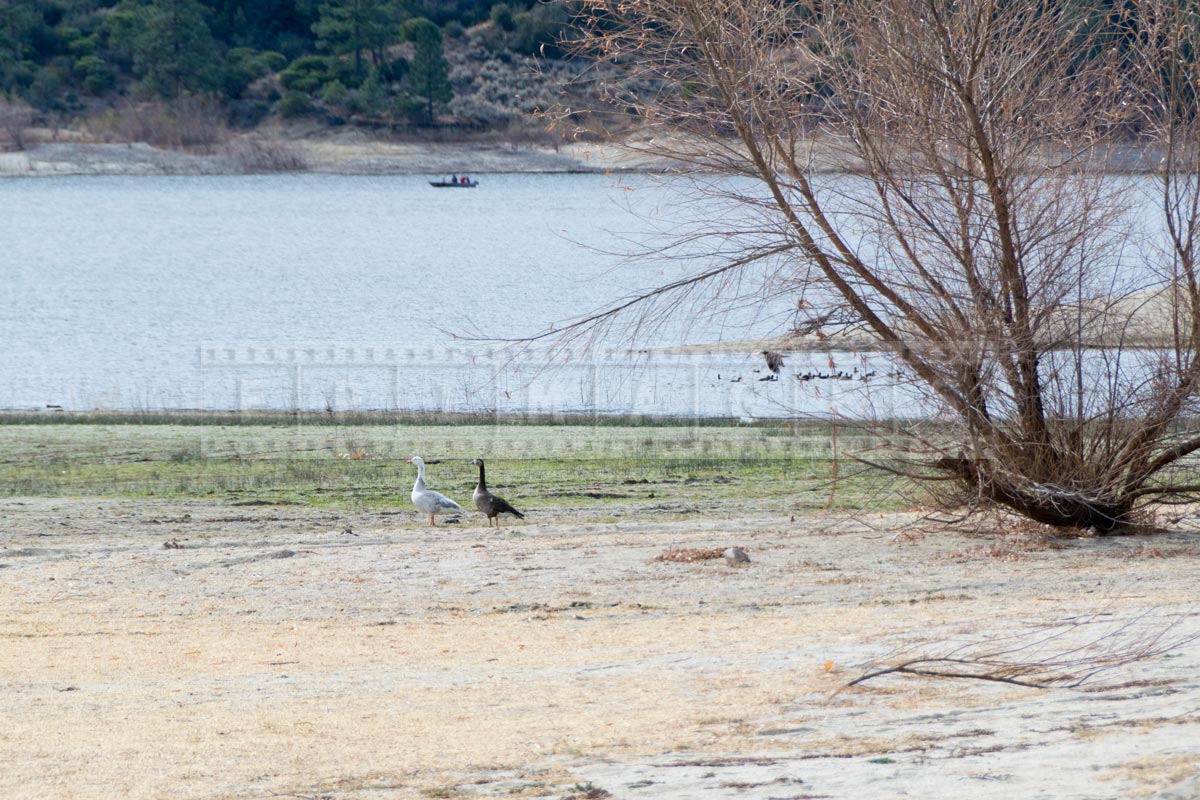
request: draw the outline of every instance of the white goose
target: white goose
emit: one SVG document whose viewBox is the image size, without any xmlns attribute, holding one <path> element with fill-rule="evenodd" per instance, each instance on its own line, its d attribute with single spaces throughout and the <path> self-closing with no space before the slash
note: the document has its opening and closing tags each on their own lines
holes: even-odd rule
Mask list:
<svg viewBox="0 0 1200 800">
<path fill-rule="evenodd" d="M 408 462 L 417 466 L 418 474 L 411 495 L 411 500 L 416 507 L 429 515 L 430 525 L 436 526 L 435 514 L 464 513 L 463 509 L 454 501 L 439 493 L 426 488 L 425 481 L 425 465 L 422 458 L 414 457 Z"/>
</svg>

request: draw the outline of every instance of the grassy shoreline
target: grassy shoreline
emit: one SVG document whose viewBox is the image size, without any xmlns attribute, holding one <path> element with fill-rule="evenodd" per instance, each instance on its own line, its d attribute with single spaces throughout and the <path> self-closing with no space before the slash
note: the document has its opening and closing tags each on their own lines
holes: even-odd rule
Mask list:
<svg viewBox="0 0 1200 800">
<path fill-rule="evenodd" d="M 241 411 L 176 410 L 162 411 L 114 411 L 0 410 L 0 425 L 169 425 L 192 426 L 287 425 L 339 426 L 346 425 L 415 425 L 420 426 L 545 425 L 595 427 L 747 427 L 728 417 L 681 417 L 638 415 L 572 414 L 519 414 L 452 412 L 370 411 L 339 412 L 253 410 Z M 795 421 L 766 419 L 753 424 L 757 427 L 802 426 L 828 430 L 828 423 L 821 421 Z"/>
<path fill-rule="evenodd" d="M 687 513 L 727 503 L 766 503 L 781 510 L 800 512 L 839 508 L 894 510 L 911 504 L 912 488 L 848 460 L 844 454 L 865 444 L 843 434 L 835 452 L 829 423 L 763 423 L 746 426 L 729 422 L 652 419 L 621 420 L 596 417 L 534 420 L 460 415 L 209 413 L 158 414 L 91 412 L 87 414 L 3 414 L 0 418 L 0 496 L 99 496 L 215 499 L 232 503 L 296 504 L 347 509 L 408 507 L 414 471 L 407 459 L 420 454 L 430 465 L 430 485 L 466 503 L 477 474 L 469 459 L 480 456 L 487 460 L 490 484 L 523 509 L 562 509 L 634 503 Z"/>
</svg>

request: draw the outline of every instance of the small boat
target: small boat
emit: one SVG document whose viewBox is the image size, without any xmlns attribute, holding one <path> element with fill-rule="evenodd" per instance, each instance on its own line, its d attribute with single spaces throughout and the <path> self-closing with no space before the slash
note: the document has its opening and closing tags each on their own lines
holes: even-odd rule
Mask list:
<svg viewBox="0 0 1200 800">
<path fill-rule="evenodd" d="M 429 181 L 431 186 L 437 188 L 475 188 L 479 181 L 465 177 L 459 178 L 453 178 L 449 180 Z"/>
</svg>

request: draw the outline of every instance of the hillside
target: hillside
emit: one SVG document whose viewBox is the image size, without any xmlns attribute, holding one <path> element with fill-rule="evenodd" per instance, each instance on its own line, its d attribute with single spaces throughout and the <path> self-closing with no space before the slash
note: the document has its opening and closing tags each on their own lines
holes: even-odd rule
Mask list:
<svg viewBox="0 0 1200 800">
<path fill-rule="evenodd" d="M 578 72 L 556 47 L 569 21 L 565 2 L 468 0 L 275 0 L 13 0 L 0 9 L 0 148 L 23 150 L 32 128 L 73 131 L 94 142 L 143 142 L 166 147 L 210 146 L 251 130 L 288 128 L 336 136 L 339 130 L 358 129 L 376 138 L 426 141 L 469 140 L 552 144 L 554 139 L 536 113 L 560 99 L 563 81 Z"/>
</svg>

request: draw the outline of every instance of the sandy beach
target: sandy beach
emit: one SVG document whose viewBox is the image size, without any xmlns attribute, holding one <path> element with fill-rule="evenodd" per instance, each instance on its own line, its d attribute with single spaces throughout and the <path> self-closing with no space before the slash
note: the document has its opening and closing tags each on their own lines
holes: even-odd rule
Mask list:
<svg viewBox="0 0 1200 800">
<path fill-rule="evenodd" d="M 124 499 L 8 498 L 0 501 L 0 674 L 6 701 L 0 715 L 0 793 L 9 798 L 410 798 L 436 797 L 673 798 L 1200 798 L 1200 653 L 1195 572 L 1200 542 L 1193 533 L 1111 538 L 1048 539 L 998 522 L 963 531 L 920 522 L 915 514 L 774 514 L 757 504 L 701 514 L 656 512 L 650 503 L 530 514 L 528 521 L 489 530 L 475 513 L 456 525 L 428 528 L 414 511 L 341 512 L 299 507 Z M 1159 636 L 1160 655 L 1099 674 L 1079 688 L 1036 689 L 982 681 L 883 676 L 849 688 L 847 682 L 901 651 L 929 655 L 1001 641 L 1028 643 L 1073 623 L 1085 638 L 1119 643 Z M 749 554 L 750 564 L 663 560 L 665 553 L 735 547 Z"/>
</svg>

